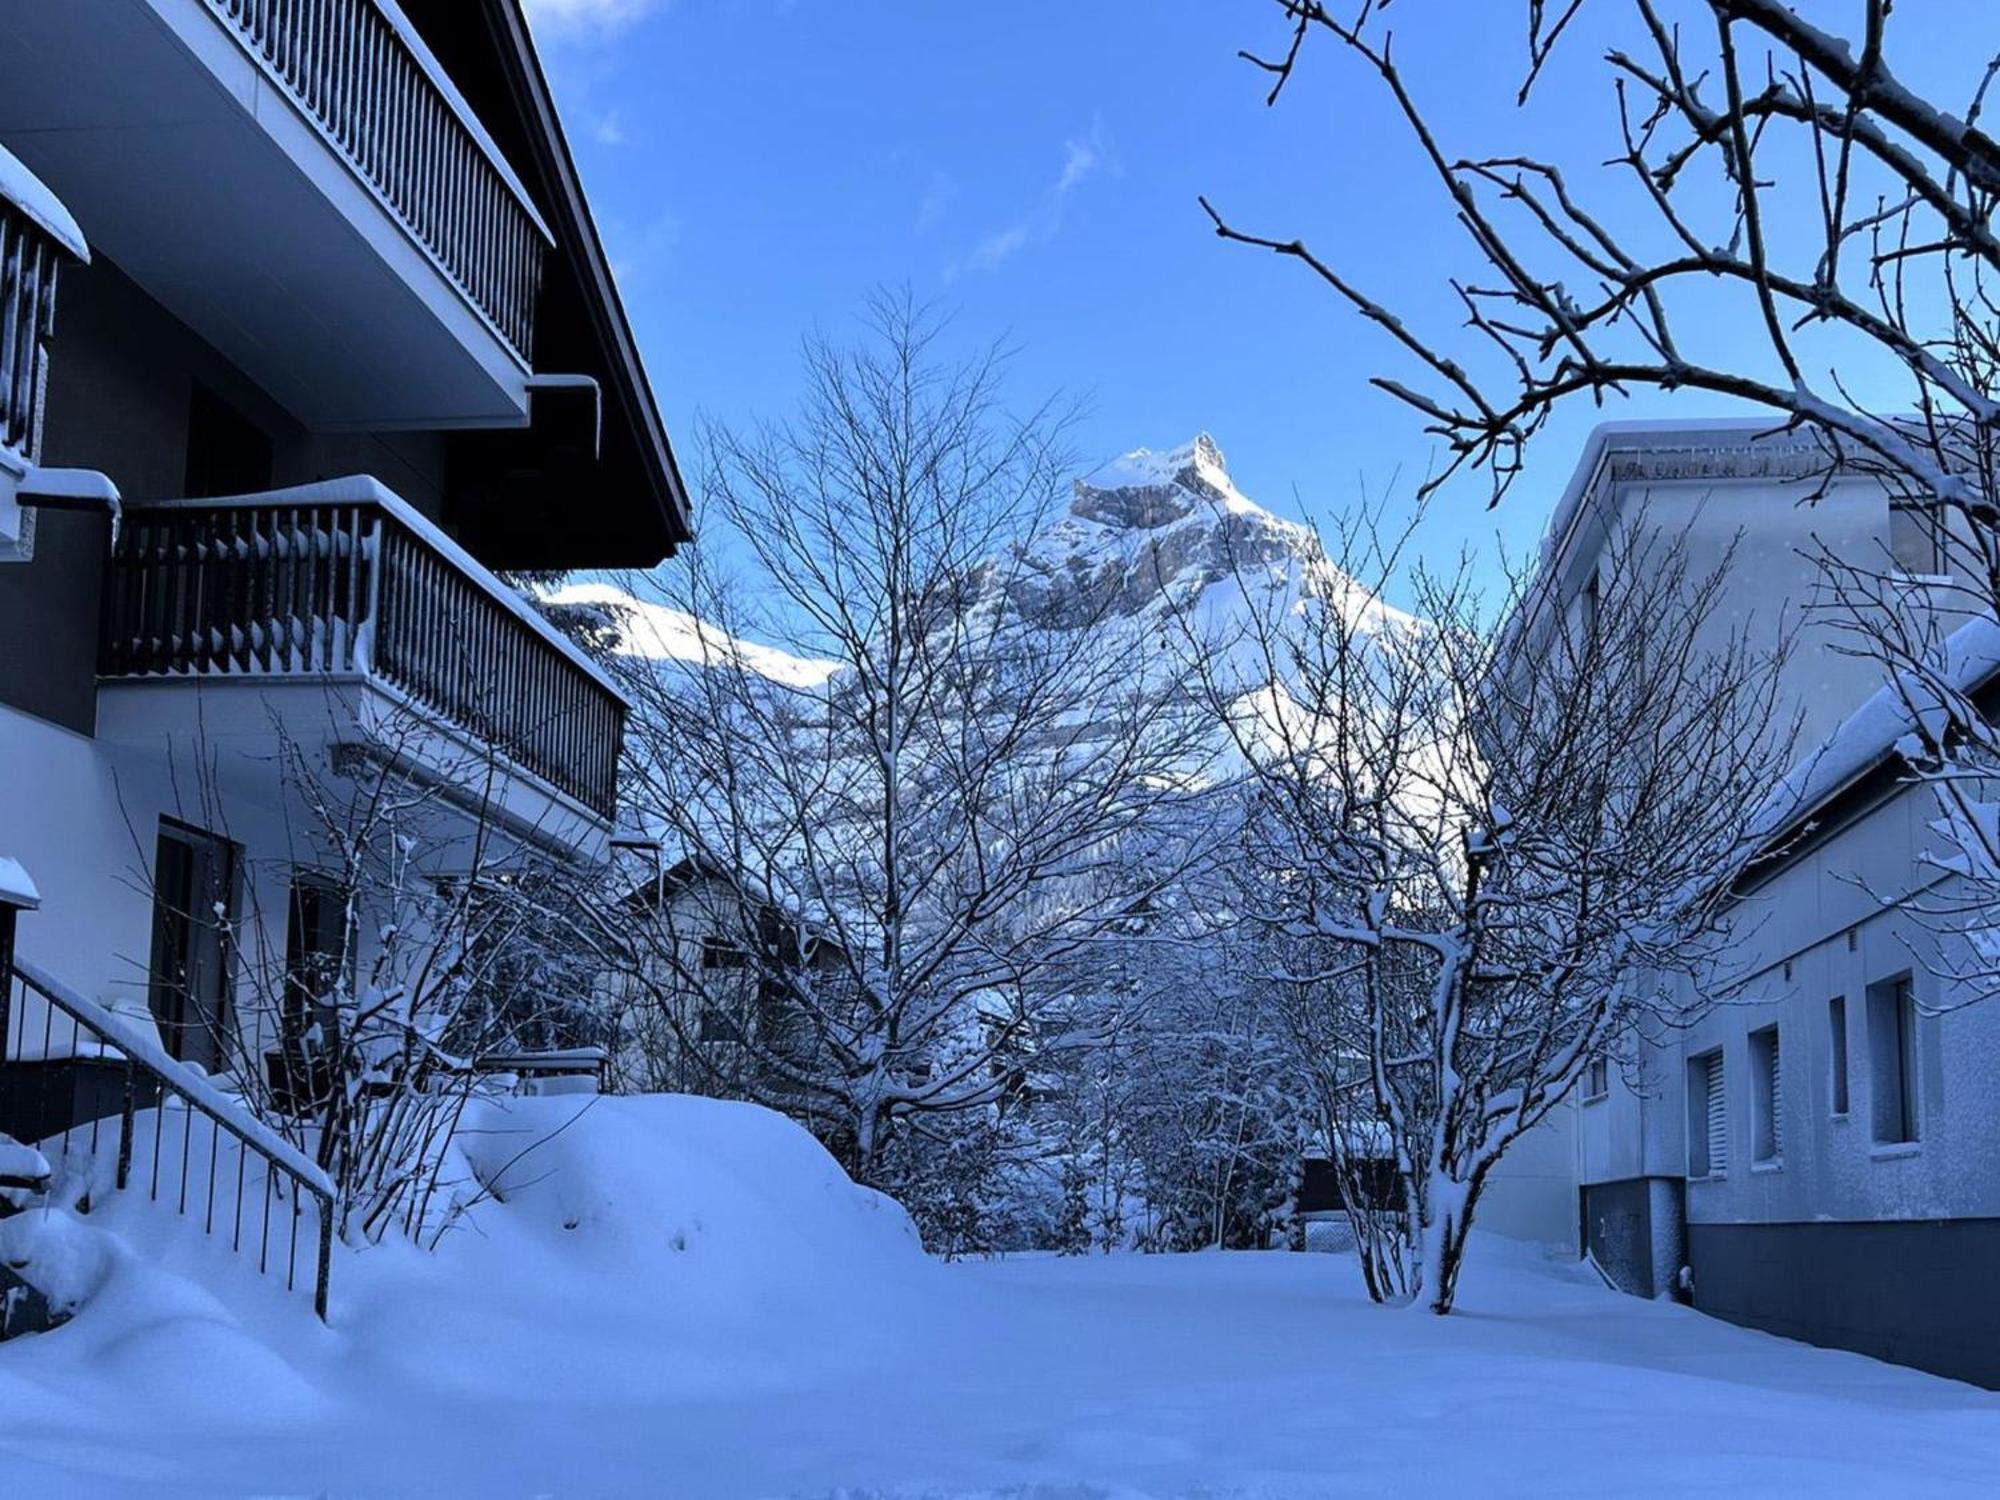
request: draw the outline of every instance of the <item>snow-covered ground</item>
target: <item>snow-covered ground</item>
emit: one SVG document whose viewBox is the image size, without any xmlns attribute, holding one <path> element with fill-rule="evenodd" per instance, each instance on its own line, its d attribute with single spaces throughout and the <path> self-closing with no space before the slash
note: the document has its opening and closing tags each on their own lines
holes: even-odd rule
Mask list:
<svg viewBox="0 0 2000 1500">
<path fill-rule="evenodd" d="M 1586 1274 L 1493 1239 L 1476 1246 L 1458 1313 L 1448 1320 L 1369 1307 L 1346 1260 L 1326 1255 L 1040 1258 L 941 1267 L 919 1255 L 895 1206 L 849 1186 L 802 1133 L 762 1110 L 684 1099 L 547 1100 L 480 1121 L 471 1154 L 501 1195 L 433 1258 L 398 1249 L 340 1258 L 332 1330 L 191 1235 L 152 1230 L 147 1208 L 112 1206 L 92 1218 L 148 1245 L 144 1260 L 113 1244 L 95 1296 L 67 1328 L 0 1346 L 0 1494 L 829 1496 L 1041 1500 L 1416 1493 L 1993 1493 L 2000 1485 L 2000 1397 L 1845 1354 L 1814 1350 L 1607 1292 Z"/>
</svg>

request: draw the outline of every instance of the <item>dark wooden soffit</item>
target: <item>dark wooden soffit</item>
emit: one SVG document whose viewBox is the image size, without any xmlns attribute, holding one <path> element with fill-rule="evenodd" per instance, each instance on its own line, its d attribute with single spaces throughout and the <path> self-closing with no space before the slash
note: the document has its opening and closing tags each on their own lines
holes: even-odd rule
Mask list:
<svg viewBox="0 0 2000 1500">
<path fill-rule="evenodd" d="M 402 6 L 532 192 L 555 238 L 537 311 L 535 365 L 538 373 L 590 375 L 600 383 L 603 401 L 602 454 L 593 462 L 582 448 L 573 399 L 538 395 L 535 430 L 523 434 L 465 433 L 453 438 L 452 469 L 465 502 L 452 520 L 488 565 L 519 570 L 652 566 L 693 538 L 689 498 L 519 0 L 402 0 Z"/>
</svg>

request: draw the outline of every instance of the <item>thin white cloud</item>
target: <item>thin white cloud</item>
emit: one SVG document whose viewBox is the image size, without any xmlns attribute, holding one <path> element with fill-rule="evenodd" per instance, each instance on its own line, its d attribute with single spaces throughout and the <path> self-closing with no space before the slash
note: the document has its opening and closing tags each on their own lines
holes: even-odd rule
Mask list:
<svg viewBox="0 0 2000 1500">
<path fill-rule="evenodd" d="M 1065 164 L 1056 188 L 1058 194 L 1067 193 L 1089 176 L 1100 165 L 1101 155 L 1097 140 L 1072 140 L 1065 143 Z M 1093 138 L 1099 134 L 1098 129 L 1093 126 Z"/>
<path fill-rule="evenodd" d="M 963 261 L 964 270 L 993 271 L 1022 249 L 1052 241 L 1063 226 L 1069 199 L 1084 182 L 1107 165 L 1108 150 L 1100 121 L 1094 121 L 1087 135 L 1064 142 L 1064 161 L 1056 179 L 1021 217 L 981 239 Z M 947 277 L 957 274 L 959 265 L 947 268 Z"/>
<path fill-rule="evenodd" d="M 609 146 L 619 146 L 626 143 L 627 137 L 619 116 L 615 113 L 605 113 L 597 122 L 593 129 L 593 137 L 598 143 Z"/>
<path fill-rule="evenodd" d="M 524 0 L 527 15 L 537 34 L 545 38 L 571 37 L 607 33 L 639 19 L 656 7 L 658 0 Z"/>
<path fill-rule="evenodd" d="M 943 171 L 933 171 L 930 177 L 916 214 L 915 229 L 918 234 L 926 234 L 939 226 L 958 191 L 956 183 Z"/>
</svg>

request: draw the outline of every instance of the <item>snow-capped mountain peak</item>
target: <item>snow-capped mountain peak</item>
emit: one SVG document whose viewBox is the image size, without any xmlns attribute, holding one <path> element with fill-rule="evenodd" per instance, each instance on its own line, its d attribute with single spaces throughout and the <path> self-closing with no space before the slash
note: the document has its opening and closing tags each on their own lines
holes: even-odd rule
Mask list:
<svg viewBox="0 0 2000 1500">
<path fill-rule="evenodd" d="M 1203 501 L 1229 509 L 1250 505 L 1231 480 L 1222 451 L 1208 433 L 1202 432 L 1189 442 L 1161 452 L 1141 447 L 1110 461 L 1076 481 L 1072 515 L 1109 524 L 1152 528 L 1186 517 Z"/>
<path fill-rule="evenodd" d="M 1267 587 L 1294 589 L 1319 554 L 1311 530 L 1271 514 L 1237 490 L 1219 445 L 1205 432 L 1180 446 L 1163 450 L 1139 448 L 1103 464 L 1077 480 L 1068 513 L 1021 546 L 994 570 L 993 583 L 1016 607 L 1057 626 L 1118 619 L 1145 620 L 1193 605 L 1217 585 L 1259 581 Z"/>
</svg>

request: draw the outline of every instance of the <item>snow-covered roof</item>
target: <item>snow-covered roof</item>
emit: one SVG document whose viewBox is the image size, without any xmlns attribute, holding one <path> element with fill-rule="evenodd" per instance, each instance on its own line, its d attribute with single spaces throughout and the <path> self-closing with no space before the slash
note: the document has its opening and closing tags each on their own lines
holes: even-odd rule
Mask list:
<svg viewBox="0 0 2000 1500">
<path fill-rule="evenodd" d="M 10 152 L 0 144 L 0 194 L 80 261 L 90 261 L 89 248 L 80 228 L 64 204 L 45 184 Z"/>
<path fill-rule="evenodd" d="M 0 855 L 0 903 L 21 908 L 34 909 L 39 907 L 41 899 L 38 889 L 26 870 L 16 859 Z"/>
<path fill-rule="evenodd" d="M 1797 824 L 1855 782 L 1909 747 L 1904 743 L 1918 727 L 1912 704 L 1928 707 L 1937 695 L 1932 685 L 1906 672 L 1879 689 L 1834 730 L 1821 745 L 1799 760 L 1762 803 L 1752 826 L 1761 835 L 1772 839 Z M 2000 622 L 1985 618 L 1969 621 L 1951 634 L 1942 645 L 1943 659 L 1931 680 L 1950 693 L 1972 693 L 2000 672 Z"/>
</svg>

